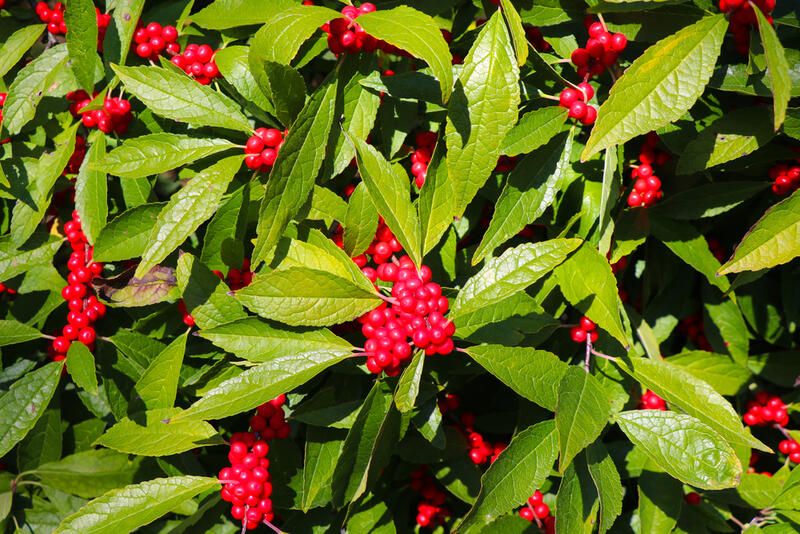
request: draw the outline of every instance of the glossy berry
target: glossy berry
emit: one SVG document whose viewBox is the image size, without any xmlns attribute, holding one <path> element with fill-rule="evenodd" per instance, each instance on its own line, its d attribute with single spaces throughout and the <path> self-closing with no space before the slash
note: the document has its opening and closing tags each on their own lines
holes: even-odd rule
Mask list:
<svg viewBox="0 0 800 534">
<path fill-rule="evenodd" d="M 597 115 L 597 109 L 593 106 L 586 103 L 594 96 L 594 90 L 592 86 L 587 83 L 583 82 L 575 88 L 567 88 L 562 91 L 559 96 L 559 106 L 569 109 L 568 116 L 579 121 L 585 125 L 591 125 L 596 121 Z"/>
<path fill-rule="evenodd" d="M 380 42 L 375 38 L 367 34 L 363 28 L 355 22 L 358 17 L 367 13 L 373 12 L 377 9 L 374 4 L 366 2 L 357 7 L 353 6 L 346 6 L 341 10 L 342 18 L 337 18 L 323 25 L 322 29 L 327 35 L 328 48 L 335 54 L 339 55 L 344 53 L 355 54 L 362 52 L 370 53 L 381 47 L 390 52 L 395 51 L 385 43 Z"/>
<path fill-rule="evenodd" d="M 451 513 L 445 505 L 447 497 L 446 493 L 440 488 L 435 480 L 429 473 L 426 467 L 422 467 L 412 472 L 409 484 L 410 488 L 420 495 L 420 501 L 417 506 L 417 514 L 415 519 L 418 526 L 424 528 L 428 527 L 432 528 L 441 525 Z"/>
<path fill-rule="evenodd" d="M 773 182 L 771 188 L 774 194 L 780 196 L 788 195 L 800 188 L 800 165 L 796 164 L 788 164 L 782 163 L 772 167 L 769 171 L 769 177 Z"/>
<path fill-rule="evenodd" d="M 691 506 L 698 506 L 701 502 L 701 497 L 698 493 L 694 492 L 689 492 L 691 493 L 686 494 L 684 498 L 685 502 Z"/>
<path fill-rule="evenodd" d="M 415 184 L 419 189 L 424 185 L 427 173 L 427 168 L 431 158 L 437 138 L 434 132 L 425 131 L 419 132 L 415 136 L 415 147 L 410 157 L 411 163 L 411 172 L 414 177 Z"/>
<path fill-rule="evenodd" d="M 221 75 L 214 59 L 216 51 L 206 44 L 199 45 L 195 44 L 189 44 L 183 52 L 175 54 L 170 61 L 202 85 L 208 85 L 216 78 L 220 77 Z"/>
<path fill-rule="evenodd" d="M 132 46 L 137 56 L 152 61 L 156 61 L 161 54 L 165 53 L 171 56 L 174 56 L 180 53 L 180 46 L 177 42 L 178 34 L 177 29 L 173 26 L 167 26 L 163 27 L 158 23 L 152 22 L 144 26 L 139 25 L 134 34 Z"/>
<path fill-rule="evenodd" d="M 647 389 L 641 396 L 638 406 L 639 409 L 667 411 L 667 409 L 665 401 L 655 393 Z"/>
<path fill-rule="evenodd" d="M 271 169 L 275 162 L 285 137 L 288 132 L 272 128 L 262 128 L 255 129 L 254 135 L 249 138 L 245 146 L 245 162 L 246 166 L 252 170 L 263 173 L 268 173 Z"/>
<path fill-rule="evenodd" d="M 599 337 L 597 330 L 596 324 L 587 317 L 583 316 L 579 321 L 579 324 L 570 329 L 570 338 L 576 343 L 582 343 L 587 342 L 595 343 Z"/>
<path fill-rule="evenodd" d="M 662 165 L 669 160 L 669 155 L 657 149 L 659 138 L 653 131 L 646 138 L 639 155 L 639 165 L 632 169 L 631 177 L 634 181 L 632 190 L 628 194 L 627 203 L 629 207 L 650 207 L 663 198 L 662 184 L 660 179 L 655 174 L 654 164 Z"/>
<path fill-rule="evenodd" d="M 752 2 L 744 0 L 719 0 L 718 5 L 721 12 L 730 13 L 729 21 L 730 20 L 729 30 L 732 35 L 734 47 L 739 54 L 746 55 L 749 50 L 750 33 L 752 28 L 757 28 L 757 20 L 756 15 L 753 9 L 758 9 L 764 14 L 766 19 L 769 24 L 773 24 L 773 20 L 771 14 L 776 5 L 776 0 L 752 0 Z"/>
<path fill-rule="evenodd" d="M 602 22 L 594 21 L 589 23 L 588 28 L 589 37 L 584 46 L 575 49 L 572 53 L 570 59 L 577 69 L 578 75 L 585 80 L 591 77 L 601 74 L 606 68 L 610 67 L 616 63 L 619 55 L 627 47 L 627 39 L 624 34 L 608 32 Z"/>
<path fill-rule="evenodd" d="M 765 426 L 775 424 L 784 428 L 789 422 L 789 418 L 786 405 L 778 396 L 771 395 L 764 391 L 760 391 L 756 395 L 754 400 L 748 402 L 746 406 L 747 410 L 743 417 L 744 423 L 749 426 Z"/>
</svg>

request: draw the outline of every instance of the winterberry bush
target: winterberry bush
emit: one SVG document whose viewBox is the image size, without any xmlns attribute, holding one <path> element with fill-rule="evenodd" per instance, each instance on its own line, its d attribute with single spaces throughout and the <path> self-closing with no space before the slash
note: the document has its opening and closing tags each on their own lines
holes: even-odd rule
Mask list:
<svg viewBox="0 0 800 534">
<path fill-rule="evenodd" d="M 800 532 L 800 336 L 800 107 L 789 106 L 800 93 L 800 4 L 793 0 L 434 0 L 357 2 L 326 0 L 71 0 L 64 2 L 0 1 L 0 530 L 25 533 L 454 532 L 463 533 Z"/>
</svg>

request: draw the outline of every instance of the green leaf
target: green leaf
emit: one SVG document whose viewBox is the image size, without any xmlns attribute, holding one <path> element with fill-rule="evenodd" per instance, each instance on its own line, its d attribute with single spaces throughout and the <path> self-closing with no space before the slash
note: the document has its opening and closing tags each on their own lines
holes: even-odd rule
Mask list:
<svg viewBox="0 0 800 534">
<path fill-rule="evenodd" d="M 31 269 L 31 268 L 49 263 L 61 245 L 63 241 L 57 237 L 42 233 L 36 234 L 22 247 L 16 247 L 10 235 L 0 237 L 0 280 L 8 280 Z"/>
<path fill-rule="evenodd" d="M 703 423 L 691 416 L 668 411 L 650 410 L 623 411 L 617 415 L 617 423 L 633 443 L 638 446 L 659 466 L 672 476 L 685 483 L 703 489 L 723 489 L 737 485 L 742 474 L 742 467 L 734 451 L 720 435 Z"/>
<path fill-rule="evenodd" d="M 70 346 L 67 354 L 66 363 L 67 369 L 69 373 L 76 385 L 92 395 L 97 395 L 98 387 L 98 383 L 95 368 L 95 360 L 93 355 L 86 345 L 77 341 L 73 341 Z"/>
<path fill-rule="evenodd" d="M 135 421 L 128 418 L 123 419 L 108 430 L 96 440 L 96 444 L 124 453 L 142 456 L 167 456 L 177 454 L 197 448 L 210 440 L 217 433 L 211 425 L 202 421 L 190 421 L 166 423 L 163 421 L 181 410 L 177 409 L 159 409 L 146 412 L 143 418 L 137 417 Z"/>
<path fill-rule="evenodd" d="M 228 294 L 228 286 L 190 253 L 184 253 L 179 256 L 176 272 L 177 283 L 183 297 L 187 310 L 201 329 L 211 328 L 247 317 L 240 303 Z"/>
<path fill-rule="evenodd" d="M 638 513 L 642 532 L 672 532 L 679 518 L 683 500 L 683 491 L 681 482 L 662 472 L 644 470 L 638 480 Z M 653 463 L 651 459 L 648 463 Z"/>
<path fill-rule="evenodd" d="M 754 10 L 764 51 L 764 56 L 773 96 L 774 130 L 778 130 L 785 119 L 786 113 L 792 90 L 792 81 L 790 77 L 790 67 L 783 47 L 771 23 L 767 21 L 761 9 Z"/>
<path fill-rule="evenodd" d="M 61 457 L 63 446 L 63 434 L 61 412 L 59 408 L 49 408 L 42 416 L 34 427 L 17 448 L 17 467 L 20 472 L 33 470 L 41 464 L 56 461 Z"/>
<path fill-rule="evenodd" d="M 134 387 L 135 392 L 148 410 L 173 407 L 176 397 L 181 368 L 186 349 L 187 333 L 177 337 L 152 361 Z"/>
<path fill-rule="evenodd" d="M 590 534 L 593 530 L 599 502 L 598 495 L 588 469 L 583 455 L 579 455 L 572 464 L 570 464 L 563 476 L 556 497 L 556 532 L 562 532 Z"/>
<path fill-rule="evenodd" d="M 9 389 L 0 396 L 0 457 L 5 456 L 34 426 L 46 409 L 60 380 L 63 362 L 52 362 L 34 371 L 27 373 L 11 385 Z"/>
<path fill-rule="evenodd" d="M 3 76 L 13 68 L 30 48 L 40 39 L 46 26 L 42 24 L 33 24 L 21 27 L 8 37 L 5 40 L 0 50 L 0 77 Z"/>
<path fill-rule="evenodd" d="M 511 36 L 519 67 L 524 66 L 527 61 L 529 45 L 523 24 L 519 14 L 510 0 L 501 0 L 500 6 Z"/>
<path fill-rule="evenodd" d="M 401 413 L 407 413 L 414 409 L 420 388 L 420 381 L 423 370 L 425 358 L 423 351 L 417 351 L 408 367 L 404 370 L 398 382 L 394 395 L 394 401 L 397 408 Z"/>
<path fill-rule="evenodd" d="M 423 250 L 423 257 L 435 247 L 453 223 L 453 210 L 454 206 L 453 185 L 448 175 L 445 156 L 445 144 L 440 140 L 436 145 L 427 168 L 425 184 L 421 190 L 417 206 L 422 238 Z"/>
<path fill-rule="evenodd" d="M 96 65 L 101 61 L 97 55 L 98 41 L 98 26 L 95 11 L 95 6 L 93 0 L 70 0 L 69 9 L 64 11 L 64 21 L 69 29 L 66 38 L 66 44 L 70 58 L 69 65 L 80 87 L 91 93 L 94 86 Z"/>
<path fill-rule="evenodd" d="M 127 67 L 112 65 L 112 68 L 125 86 L 126 90 L 141 101 L 151 111 L 157 115 L 195 126 L 203 126 L 225 128 L 250 133 L 252 129 L 249 122 L 232 100 L 209 87 L 200 84 L 185 74 L 173 70 L 153 66 Z"/>
<path fill-rule="evenodd" d="M 439 80 L 442 96 L 442 101 L 446 103 L 450 97 L 453 85 L 453 72 L 449 48 L 441 33 L 439 26 L 433 18 L 408 6 L 399 6 L 392 9 L 376 11 L 360 16 L 358 23 L 368 34 L 399 48 L 428 63 L 432 74 Z M 413 31 L 408 30 L 413 27 Z"/>
<path fill-rule="evenodd" d="M 131 45 L 136 28 L 140 21 L 144 6 L 146 0 L 119 0 L 115 2 L 112 14 L 119 38 L 119 52 L 120 54 L 119 63 L 124 65 Z"/>
<path fill-rule="evenodd" d="M 66 45 L 56 45 L 45 51 L 19 71 L 8 89 L 8 95 L 3 108 L 3 118 L 2 125 L 12 136 L 18 134 L 26 124 L 34 118 L 38 106 L 45 95 L 59 88 L 54 83 L 59 73 L 67 63 L 68 57 Z"/>
<path fill-rule="evenodd" d="M 740 365 L 747 365 L 750 355 L 750 335 L 743 315 L 737 303 L 713 290 L 709 286 L 705 286 L 702 290 L 705 332 L 712 345 L 718 352 L 730 354 L 734 361 Z"/>
<path fill-rule="evenodd" d="M 569 366 L 559 385 L 555 421 L 558 437 L 560 454 L 559 469 L 562 473 L 577 454 L 596 440 L 605 427 L 612 410 L 609 400 L 601 384 L 594 376 L 577 366 Z"/>
<path fill-rule="evenodd" d="M 204 222 L 212 216 L 235 174 L 241 166 L 242 156 L 232 156 L 216 163 L 196 175 L 182 189 L 172 196 L 167 204 L 161 211 L 150 233 L 147 247 L 142 255 L 142 259 L 136 270 L 136 276 L 140 277 L 164 259 L 177 248 Z"/>
<path fill-rule="evenodd" d="M 335 506 L 340 507 L 355 500 L 364 493 L 375 479 L 391 454 L 393 446 L 399 435 L 400 416 L 393 406 L 391 392 L 384 382 L 376 382 L 367 397 L 357 417 L 344 442 L 332 479 L 333 502 Z"/>
<path fill-rule="evenodd" d="M 614 149 L 608 149 L 604 152 L 603 177 L 601 192 L 598 227 L 597 231 L 600 236 L 599 252 L 604 255 L 608 255 L 611 244 L 611 240 L 614 229 L 614 224 L 611 211 L 613 208 L 621 186 L 621 178 L 618 169 L 618 163 L 619 157 L 618 150 Z"/>
<path fill-rule="evenodd" d="M 361 182 L 357 185 L 350 198 L 346 215 L 343 224 L 344 228 L 343 237 L 344 251 L 351 257 L 357 256 L 365 251 L 374 240 L 378 224 L 378 213 L 369 195 L 365 183 Z"/>
<path fill-rule="evenodd" d="M 168 478 L 159 478 L 113 490 L 102 496 L 88 503 L 73 514 L 64 519 L 55 531 L 55 534 L 102 534 L 112 532 L 132 532 L 166 514 L 198 494 L 218 487 L 219 483 L 216 478 L 192 476 L 179 476 Z"/>
<path fill-rule="evenodd" d="M 720 266 L 719 262 L 710 250 L 708 243 L 703 235 L 689 223 L 683 223 L 675 221 L 665 221 L 655 218 L 651 218 L 651 229 L 654 236 L 658 239 L 677 256 L 687 264 L 705 277 L 710 284 L 718 288 L 723 292 L 727 292 L 730 288 L 730 284 L 727 278 L 715 275 Z"/>
<path fill-rule="evenodd" d="M 186 410 L 171 418 L 171 422 L 190 420 L 204 420 L 219 419 L 252 410 L 264 403 L 305 383 L 326 369 L 345 359 L 350 355 L 320 351 L 298 355 L 291 355 L 279 357 L 252 368 L 219 384 L 206 392 L 204 396 Z"/>
<path fill-rule="evenodd" d="M 800 254 L 800 241 L 796 238 L 800 230 L 800 192 L 795 191 L 792 195 L 768 209 L 764 214 L 746 234 L 736 248 L 732 257 L 719 269 L 718 274 L 725 274 L 746 271 L 756 271 L 787 263 Z"/>
<path fill-rule="evenodd" d="M 98 161 L 105 156 L 106 144 L 105 136 L 97 136 L 88 151 L 77 175 L 75 186 L 75 205 L 80 217 L 82 229 L 89 243 L 93 244 L 106 224 L 108 213 L 108 186 L 105 172 L 97 171 L 90 168 Z"/>
<path fill-rule="evenodd" d="M 526 288 L 547 274 L 564 261 L 569 254 L 581 245 L 581 241 L 577 239 L 554 239 L 538 243 L 526 243 L 507 250 L 501 255 L 488 261 L 482 270 L 466 282 L 453 303 L 450 314 L 451 319 L 480 309 L 503 300 Z"/>
<path fill-rule="evenodd" d="M 537 220 L 554 201 L 557 193 L 561 190 L 565 175 L 569 168 L 573 137 L 573 129 L 570 134 L 556 138 L 545 147 L 524 158 L 511 173 L 496 203 L 494 214 L 481 242 L 473 255 L 472 264 L 476 265 L 503 243 L 516 235 L 527 225 Z"/>
<path fill-rule="evenodd" d="M 328 161 L 325 167 L 333 167 L 324 171 L 326 175 L 336 176 L 343 172 L 351 163 L 356 155 L 355 147 L 346 139 L 348 137 L 366 140 L 374 128 L 381 101 L 380 95 L 374 91 L 367 90 L 362 84 L 367 73 L 372 72 L 370 76 L 378 79 L 378 73 L 371 71 L 373 64 L 372 59 L 368 56 L 355 60 L 347 61 L 343 66 L 344 76 L 350 76 L 343 89 L 343 105 L 341 111 L 343 117 L 340 121 L 340 130 L 334 129 L 332 133 L 336 143 L 332 153 L 334 155 L 332 163 Z"/>
<path fill-rule="evenodd" d="M 85 498 L 95 497 L 115 488 L 132 483 L 141 464 L 141 459 L 129 459 L 128 455 L 108 450 L 87 450 L 63 458 L 57 461 L 41 465 L 35 470 L 35 474 L 44 485 L 75 495 Z"/>
<path fill-rule="evenodd" d="M 245 234 L 250 202 L 250 185 L 244 185 L 232 192 L 220 206 L 206 228 L 200 260 L 210 269 L 226 270 L 229 265 L 241 265 L 244 258 L 244 248 Z"/>
<path fill-rule="evenodd" d="M 727 112 L 699 134 L 696 138 L 687 145 L 681 155 L 676 170 L 677 174 L 692 174 L 749 155 L 769 142 L 775 135 L 769 114 L 759 107 L 750 107 Z"/>
<path fill-rule="evenodd" d="M 250 48 L 260 50 L 260 58 L 286 65 L 290 64 L 303 44 L 324 24 L 335 18 L 340 18 L 340 13 L 326 7 L 314 6 L 295 6 L 276 13 L 273 17 L 270 17 L 254 36 Z"/>
<path fill-rule="evenodd" d="M 262 110 L 274 115 L 275 109 L 265 94 L 260 88 L 256 79 L 250 69 L 248 58 L 249 54 L 249 48 L 244 46 L 230 46 L 215 52 L 214 60 L 226 81 L 232 85 L 245 101 L 253 104 Z"/>
<path fill-rule="evenodd" d="M 446 129 L 447 166 L 450 179 L 454 186 L 455 206 L 454 215 L 461 215 L 491 174 L 501 153 L 501 143 L 516 122 L 520 98 L 518 69 L 508 33 L 500 13 L 496 12 L 482 28 L 465 61 L 449 105 Z"/>
<path fill-rule="evenodd" d="M 302 75 L 293 67 L 264 59 L 265 48 L 251 47 L 248 56 L 248 65 L 261 91 L 272 101 L 275 116 L 285 125 L 289 125 L 293 123 L 306 102 L 306 86 Z"/>
<path fill-rule="evenodd" d="M 509 156 L 516 156 L 522 154 L 528 154 L 547 143 L 555 136 L 562 131 L 568 115 L 568 109 L 558 106 L 547 106 L 527 113 L 521 117 L 519 121 L 506 135 L 501 145 L 501 154 Z"/>
<path fill-rule="evenodd" d="M 268 3 L 264 3 L 263 0 L 217 0 L 190 17 L 192 21 L 201 27 L 211 30 L 220 30 L 249 25 L 260 24 L 267 22 L 282 11 L 297 4 L 292 0 L 272 0 Z"/>
<path fill-rule="evenodd" d="M 392 515 L 386 502 L 371 494 L 351 508 L 347 518 L 346 527 L 348 532 L 369 532 L 375 534 L 396 534 L 396 528 Z"/>
<path fill-rule="evenodd" d="M 359 171 L 373 203 L 406 252 L 416 265 L 421 265 L 422 253 L 420 223 L 415 209 L 410 199 L 410 179 L 401 166 L 390 164 L 374 147 L 359 139 L 351 139 L 356 148 Z"/>
<path fill-rule="evenodd" d="M 0 320 L 0 347 L 4 346 L 17 344 L 41 338 L 42 336 L 38 329 L 13 320 Z"/>
<path fill-rule="evenodd" d="M 175 299 L 179 297 L 174 271 L 171 267 L 155 266 L 150 271 L 140 278 L 133 276 L 131 270 L 127 271 L 112 279 L 108 280 L 101 288 L 104 295 L 118 307 L 141 307 L 160 303 L 168 299 Z"/>
<path fill-rule="evenodd" d="M 289 223 L 300 211 L 314 187 L 314 182 L 324 160 L 329 136 L 333 123 L 336 106 L 337 83 L 333 82 L 318 89 L 312 96 L 290 129 L 270 174 L 260 209 L 257 230 L 257 239 L 252 257 L 253 265 L 257 266 L 274 248 Z"/>
<path fill-rule="evenodd" d="M 766 182 L 725 181 L 700 185 L 669 196 L 650 210 L 662 217 L 677 219 L 697 219 L 711 217 L 725 213 L 738 206 L 758 193 L 767 188 Z"/>
<path fill-rule="evenodd" d="M 226 351 L 244 359 L 254 362 L 264 362 L 288 354 L 299 355 L 323 351 L 348 355 L 354 349 L 350 343 L 334 334 L 328 329 L 277 328 L 271 324 L 258 318 L 250 317 L 208 329 L 199 330 L 199 335 Z"/>
<path fill-rule="evenodd" d="M 154 133 L 127 140 L 100 160 L 93 163 L 90 168 L 123 178 L 137 178 L 160 174 L 237 146 L 225 139 L 197 138 L 182 134 Z"/>
<path fill-rule="evenodd" d="M 678 354 L 667 359 L 668 363 L 681 367 L 697 378 L 706 382 L 714 388 L 720 395 L 735 396 L 751 378 L 751 373 L 747 368 L 735 363 L 729 355 L 700 351 L 690 351 Z"/>
<path fill-rule="evenodd" d="M 323 506 L 329 502 L 331 497 L 331 481 L 344 441 L 343 430 L 323 427 L 309 426 L 307 430 L 305 449 L 305 457 L 303 471 L 303 487 L 301 507 L 304 512 L 316 506 Z"/>
<path fill-rule="evenodd" d="M 96 238 L 93 256 L 95 260 L 104 262 L 119 261 L 141 256 L 144 252 L 149 243 L 150 233 L 155 226 L 159 215 L 166 204 L 161 202 L 154 204 L 142 204 L 124 212 L 107 224 Z"/>
<path fill-rule="evenodd" d="M 749 446 L 770 453 L 769 448 L 745 431 L 739 416 L 730 404 L 708 384 L 681 367 L 672 364 L 665 360 L 655 360 L 647 358 L 632 358 L 625 362 L 618 361 L 622 369 L 647 388 L 653 391 L 669 403 L 676 406 L 691 416 L 695 417 L 718 433 L 725 439 L 734 444 Z"/>
<path fill-rule="evenodd" d="M 569 303 L 578 308 L 581 312 L 607 331 L 625 347 L 630 346 L 629 335 L 625 332 L 620 315 L 622 306 L 616 288 L 616 280 L 607 259 L 586 242 L 572 255 L 554 271 L 562 292 Z"/>
<path fill-rule="evenodd" d="M 537 350 L 526 347 L 506 347 L 499 345 L 481 345 L 468 348 L 467 353 L 478 363 L 507 386 L 523 397 L 551 411 L 556 411 L 559 384 L 567 371 L 568 365 L 559 359 L 556 355 L 544 350 Z"/>
<path fill-rule="evenodd" d="M 727 19 L 721 14 L 706 17 L 653 45 L 637 58 L 613 86 L 608 98 L 599 109 L 598 118 L 582 155 L 583 160 L 602 150 L 625 142 L 675 121 L 691 108 L 703 92 L 713 72 L 728 25 Z"/>
<path fill-rule="evenodd" d="M 481 479 L 481 490 L 475 503 L 457 528 L 459 532 L 481 531 L 479 527 L 489 524 L 497 518 L 523 503 L 541 486 L 550 473 L 558 453 L 557 438 L 553 421 L 545 421 L 531 426 L 514 436 L 509 445 L 490 466 Z"/>
<path fill-rule="evenodd" d="M 279 321 L 292 326 L 325 326 L 349 321 L 377 307 L 381 302 L 377 294 L 366 290 L 351 281 L 323 271 L 299 267 L 291 268 L 257 275 L 252 284 L 237 292 L 236 296 L 243 305 L 264 318 Z"/>
<path fill-rule="evenodd" d="M 588 470 L 599 496 L 600 504 L 600 511 L 599 530 L 601 534 L 611 529 L 617 517 L 622 513 L 624 493 L 619 474 L 613 460 L 603 443 L 598 442 L 589 446 L 586 451 L 586 455 Z"/>
</svg>

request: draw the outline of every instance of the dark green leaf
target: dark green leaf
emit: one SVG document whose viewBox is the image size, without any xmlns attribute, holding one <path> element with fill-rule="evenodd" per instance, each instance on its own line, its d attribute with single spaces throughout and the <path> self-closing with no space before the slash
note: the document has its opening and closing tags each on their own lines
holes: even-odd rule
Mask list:
<svg viewBox="0 0 800 534">
<path fill-rule="evenodd" d="M 420 381 L 423 370 L 425 358 L 423 351 L 417 351 L 408 367 L 404 370 L 398 382 L 394 395 L 394 401 L 397 408 L 401 413 L 407 413 L 414 409 L 420 388 Z"/>
<path fill-rule="evenodd" d="M 617 517 L 622 513 L 624 493 L 619 474 L 613 460 L 604 445 L 598 442 L 589 446 L 586 451 L 587 467 L 596 488 L 600 502 L 600 509 L 599 530 L 601 534 L 611 529 Z"/>
<path fill-rule="evenodd" d="M 697 219 L 716 216 L 731 210 L 765 189 L 768 185 L 763 182 L 726 181 L 701 185 L 669 196 L 654 208 L 660 216 L 677 219 Z"/>
<path fill-rule="evenodd" d="M 568 112 L 565 108 L 558 106 L 547 106 L 525 114 L 521 117 L 519 121 L 508 133 L 502 143 L 501 153 L 508 156 L 514 156 L 530 153 L 549 142 L 553 137 L 563 130 L 563 126 L 567 119 Z"/>
<path fill-rule="evenodd" d="M 596 440 L 605 427 L 612 410 L 609 400 L 601 384 L 594 376 L 577 366 L 571 366 L 566 370 L 558 387 L 558 393 L 555 422 L 558 435 L 560 453 L 559 468 L 562 473 L 577 454 Z"/>
<path fill-rule="evenodd" d="M 0 346 L 4 346 L 17 344 L 41 338 L 42 336 L 38 329 L 13 320 L 0 320 Z"/>
<path fill-rule="evenodd" d="M 770 21 L 767 20 L 760 8 L 754 11 L 762 44 L 773 97 L 773 106 L 774 126 L 775 130 L 779 129 L 785 118 L 788 105 L 791 96 L 792 82 L 790 75 L 790 69 L 784 49 Z"/>
<path fill-rule="evenodd" d="M 556 532 L 562 532 L 590 534 L 593 530 L 599 502 L 598 495 L 586 465 L 586 461 L 583 455 L 579 455 L 567 469 L 562 478 L 556 497 L 556 507 L 558 511 L 556 515 Z"/>
<path fill-rule="evenodd" d="M 105 156 L 106 145 L 104 136 L 98 136 L 91 145 L 80 168 L 75 185 L 75 204 L 81 220 L 81 227 L 90 244 L 94 243 L 106 224 L 108 213 L 108 192 L 107 177 L 105 172 L 93 170 L 91 167 L 98 161 Z"/>
<path fill-rule="evenodd" d="M 86 498 L 95 497 L 115 488 L 132 483 L 141 464 L 141 459 L 129 459 L 128 455 L 108 450 L 89 450 L 64 457 L 57 461 L 41 465 L 35 470 L 35 474 L 44 485 L 75 495 Z"/>
<path fill-rule="evenodd" d="M 344 250 L 350 257 L 354 257 L 364 252 L 374 239 L 378 225 L 378 213 L 369 195 L 365 183 L 361 182 L 357 185 L 350 198 L 346 215 L 343 224 L 344 228 L 343 237 Z"/>
<path fill-rule="evenodd" d="M 192 255 L 184 252 L 179 258 L 176 270 L 176 277 L 178 286 L 181 291 L 187 310 L 193 317 L 197 326 L 202 329 L 211 328 L 244 318 L 248 315 L 242 308 L 241 304 L 228 294 L 228 286 Z"/>
<path fill-rule="evenodd" d="M 310 426 L 307 431 L 305 450 L 305 459 L 303 473 L 302 509 L 305 513 L 312 507 L 326 505 L 331 499 L 331 481 L 344 441 L 344 432 L 336 429 Z"/>
<path fill-rule="evenodd" d="M 95 368 L 95 360 L 91 351 L 82 343 L 77 341 L 73 341 L 70 346 L 67 354 L 66 365 L 69 373 L 76 385 L 91 394 L 96 396 L 98 389 L 98 383 Z"/>
<path fill-rule="evenodd" d="M 423 256 L 429 253 L 439 242 L 446 231 L 452 226 L 454 205 L 453 184 L 448 174 L 446 163 L 444 142 L 439 139 L 427 167 L 425 183 L 420 193 L 417 206 L 421 229 L 423 252 Z"/>
<path fill-rule="evenodd" d="M 173 407 L 176 397 L 181 368 L 186 348 L 187 333 L 178 337 L 171 343 L 152 361 L 134 387 L 135 392 L 148 410 Z"/>
<path fill-rule="evenodd" d="M 122 213 L 105 226 L 95 240 L 94 259 L 102 262 L 119 261 L 136 257 L 142 255 L 149 243 L 149 236 L 157 221 L 160 213 L 166 204 L 160 203 L 156 204 L 144 204 L 133 208 Z"/>
<path fill-rule="evenodd" d="M 93 0 L 70 0 L 69 7 L 64 13 L 64 21 L 69 29 L 66 38 L 66 45 L 70 56 L 69 65 L 80 87 L 90 93 L 94 87 L 96 66 L 100 61 L 97 54 L 98 42 L 98 26 L 95 11 L 95 6 Z"/>
<path fill-rule="evenodd" d="M 638 483 L 638 513 L 642 532 L 671 532 L 677 523 L 679 517 L 683 499 L 682 483 L 663 472 L 644 470 L 639 478 Z"/>
<path fill-rule="evenodd" d="M 61 245 L 63 241 L 57 237 L 40 233 L 33 236 L 24 247 L 18 248 L 13 242 L 10 235 L 0 237 L 0 280 L 8 280 L 31 269 L 31 268 L 49 263 Z"/>
<path fill-rule="evenodd" d="M 6 38 L 0 50 L 0 76 L 4 76 L 41 37 L 46 25 L 38 24 L 27 25 L 22 27 Z"/>
<path fill-rule="evenodd" d="M 705 237 L 689 223 L 683 223 L 675 221 L 667 221 L 651 218 L 651 228 L 654 236 L 658 239 L 685 263 L 704 276 L 708 282 L 725 292 L 731 287 L 727 278 L 715 275 L 721 265 L 711 251 Z"/>
</svg>

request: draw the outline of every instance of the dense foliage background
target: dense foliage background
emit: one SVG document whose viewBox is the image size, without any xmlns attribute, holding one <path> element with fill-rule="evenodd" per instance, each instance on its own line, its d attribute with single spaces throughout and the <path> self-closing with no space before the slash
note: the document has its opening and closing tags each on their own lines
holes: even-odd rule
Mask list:
<svg viewBox="0 0 800 534">
<path fill-rule="evenodd" d="M 375 5 L 325 0 L 120 0 L 53 3 L 0 0 L 0 458 L 0 524 L 7 533 L 203 532 L 536 532 L 798 532 L 800 528 L 800 432 L 798 425 L 800 282 L 800 109 L 789 104 L 800 92 L 800 4 L 791 0 L 376 0 Z"/>
</svg>

